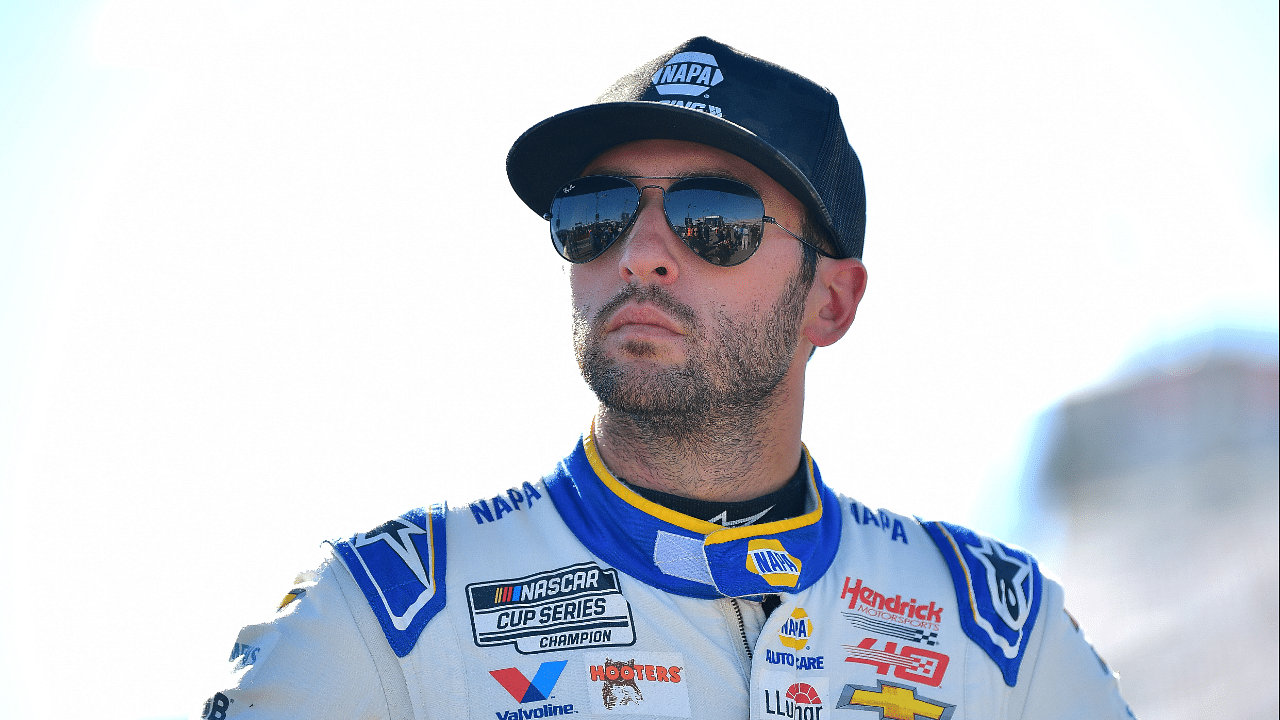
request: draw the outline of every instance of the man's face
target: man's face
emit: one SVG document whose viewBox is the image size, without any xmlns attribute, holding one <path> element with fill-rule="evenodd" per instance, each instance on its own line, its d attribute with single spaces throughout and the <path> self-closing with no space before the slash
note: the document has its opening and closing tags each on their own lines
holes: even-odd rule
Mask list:
<svg viewBox="0 0 1280 720">
<path fill-rule="evenodd" d="M 571 265 L 575 349 L 584 377 L 605 407 L 631 414 L 686 422 L 737 417 L 746 422 L 775 393 L 793 365 L 802 364 L 797 348 L 810 282 L 799 275 L 802 255 L 800 244 L 777 227 L 766 223 L 762 246 L 747 261 L 732 267 L 715 266 L 695 254 L 673 233 L 664 216 L 660 191 L 645 189 L 632 227 L 604 253 L 588 263 Z M 739 180 L 753 187 L 764 200 L 766 214 L 798 233 L 805 213 L 799 201 L 754 166 L 733 155 L 695 143 L 651 139 L 618 146 L 597 157 L 581 175 L 666 176 L 714 175 Z M 674 180 L 639 180 L 638 185 L 669 186 Z"/>
</svg>

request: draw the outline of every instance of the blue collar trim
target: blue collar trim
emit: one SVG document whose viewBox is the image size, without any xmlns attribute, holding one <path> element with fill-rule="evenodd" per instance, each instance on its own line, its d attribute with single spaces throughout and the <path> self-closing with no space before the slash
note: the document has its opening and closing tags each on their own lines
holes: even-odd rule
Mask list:
<svg viewBox="0 0 1280 720">
<path fill-rule="evenodd" d="M 843 518 L 834 493 L 823 484 L 818 469 L 805 449 L 802 456 L 809 475 L 808 513 L 795 519 L 728 529 L 653 504 L 626 488 L 604 467 L 589 435 L 580 440 L 573 452 L 558 464 L 556 470 L 544 479 L 549 495 L 568 527 L 591 552 L 620 571 L 663 591 L 693 598 L 752 597 L 773 593 L 798 593 L 810 587 L 827 571 L 838 551 Z"/>
</svg>

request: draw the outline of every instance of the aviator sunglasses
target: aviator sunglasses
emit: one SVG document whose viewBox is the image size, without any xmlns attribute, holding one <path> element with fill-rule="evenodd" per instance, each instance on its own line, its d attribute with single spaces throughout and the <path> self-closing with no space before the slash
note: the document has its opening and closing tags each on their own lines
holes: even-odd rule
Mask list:
<svg viewBox="0 0 1280 720">
<path fill-rule="evenodd" d="M 597 175 L 575 179 L 558 190 L 545 217 L 550 223 L 551 238 L 557 252 L 571 263 L 586 263 L 598 257 L 629 229 L 634 221 L 641 194 L 646 189 L 655 188 L 662 192 L 665 215 L 671 230 L 696 254 L 711 264 L 724 267 L 738 265 L 752 256 L 760 246 L 766 222 L 776 225 L 789 235 L 823 255 L 830 256 L 765 214 L 763 201 L 755 190 L 742 182 L 718 177 L 607 176 Z M 667 188 L 654 185 L 638 185 L 633 180 L 677 180 Z"/>
</svg>

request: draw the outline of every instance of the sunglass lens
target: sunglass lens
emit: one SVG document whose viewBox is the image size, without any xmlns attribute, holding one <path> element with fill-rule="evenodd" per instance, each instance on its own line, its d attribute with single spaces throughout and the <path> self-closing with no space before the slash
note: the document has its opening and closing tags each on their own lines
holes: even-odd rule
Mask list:
<svg viewBox="0 0 1280 720">
<path fill-rule="evenodd" d="M 665 203 L 666 216 L 676 234 L 695 252 L 710 263 L 720 266 L 736 265 L 748 259 L 760 245 L 763 233 L 764 204 L 753 189 L 742 183 L 721 178 L 701 177 L 684 179 L 676 183 L 667 191 Z"/>
<path fill-rule="evenodd" d="M 629 181 L 621 178 L 604 176 L 591 176 L 577 179 L 563 186 L 555 195 L 550 208 L 550 230 L 553 243 L 560 255 L 571 262 L 580 263 L 590 261 L 608 249 L 628 227 L 634 215 L 640 194 L 638 189 Z"/>
</svg>

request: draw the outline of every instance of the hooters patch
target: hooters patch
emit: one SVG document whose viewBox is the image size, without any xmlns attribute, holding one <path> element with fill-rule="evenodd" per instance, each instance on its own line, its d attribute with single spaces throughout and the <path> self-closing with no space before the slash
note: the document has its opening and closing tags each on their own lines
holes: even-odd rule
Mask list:
<svg viewBox="0 0 1280 720">
<path fill-rule="evenodd" d="M 619 650 L 611 653 L 584 653 L 585 675 L 590 703 L 597 715 L 631 714 L 689 718 L 691 713 L 685 660 L 681 654 L 656 652 L 638 653 Z"/>
</svg>

